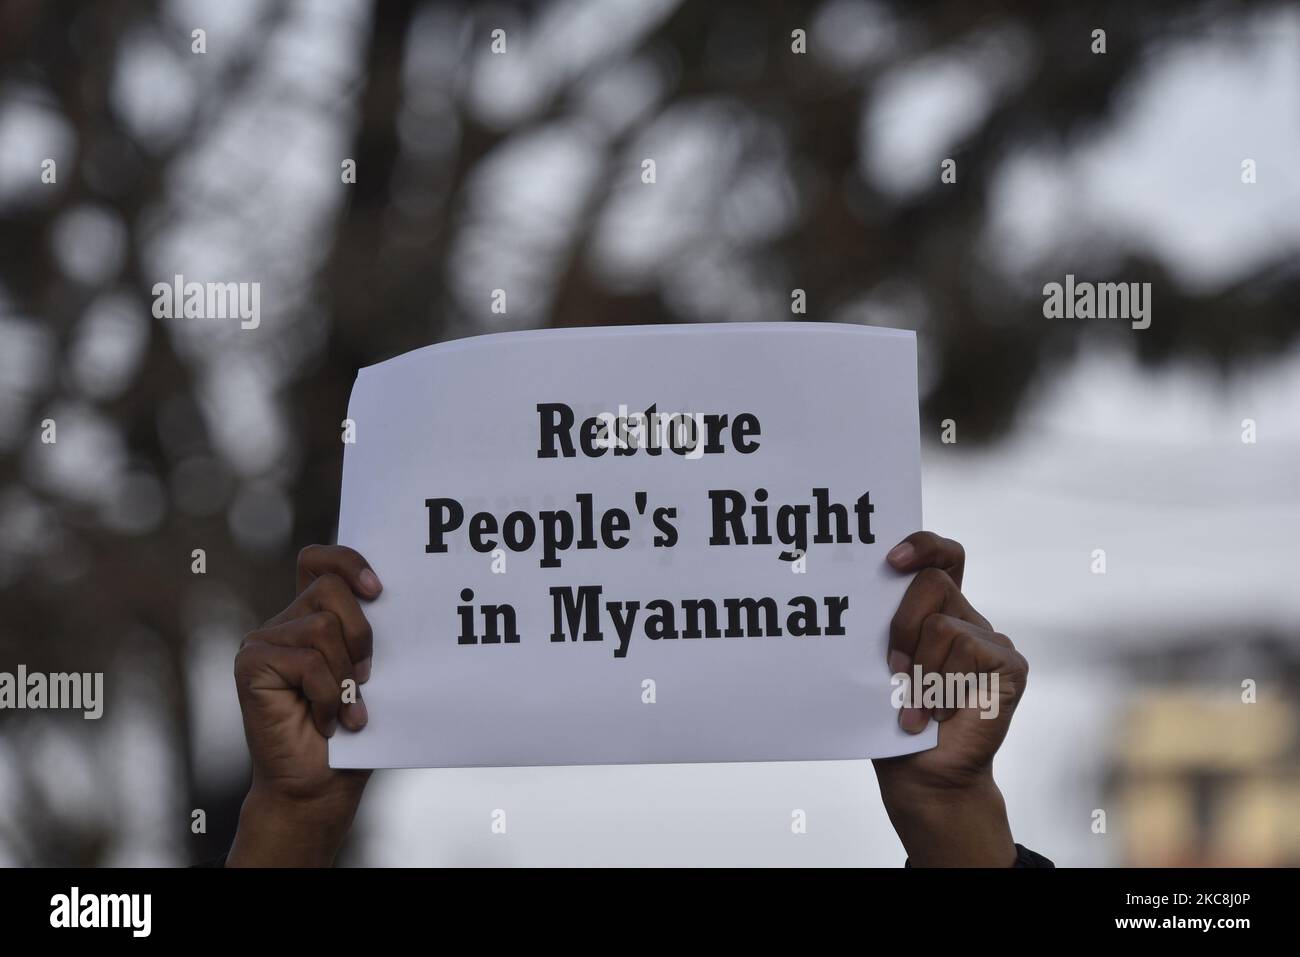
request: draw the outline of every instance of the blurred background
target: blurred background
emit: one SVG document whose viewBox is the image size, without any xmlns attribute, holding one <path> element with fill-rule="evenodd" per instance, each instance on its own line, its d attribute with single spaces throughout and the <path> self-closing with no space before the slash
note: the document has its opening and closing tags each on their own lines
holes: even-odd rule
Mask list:
<svg viewBox="0 0 1300 957">
<path fill-rule="evenodd" d="M 920 348 L 926 525 L 967 545 L 967 594 L 1032 661 L 1033 679 L 996 766 L 1017 839 L 1066 865 L 1300 864 L 1300 590 L 1294 582 L 1300 503 L 1300 8 L 1280 2 L 984 2 L 565 0 L 534 4 L 377 0 L 58 3 L 0 1 L 0 670 L 105 671 L 106 714 L 0 711 L 0 864 L 189 864 L 227 849 L 249 773 L 230 666 L 241 637 L 291 600 L 296 550 L 333 537 L 342 456 L 338 430 L 357 368 L 441 339 L 546 326 L 807 319 L 916 329 Z M 344 860 L 353 864 L 902 864 L 866 761 L 793 764 L 402 771 L 375 775 Z M 1042 286 L 1078 278 L 1152 283 L 1152 324 L 1043 318 Z M 261 324 L 152 317 L 152 285 L 179 273 L 192 281 L 261 282 Z M 510 808 L 510 839 L 489 833 L 492 809 Z M 791 808 L 807 811 L 808 834 L 790 834 Z M 206 550 L 207 574 L 191 573 L 193 549 Z M 506 314 L 492 312 L 492 289 L 508 291 Z M 45 418 L 57 421 L 57 443 L 39 441 Z M 192 810 L 206 811 L 207 833 L 191 833 Z M 793 289 L 806 292 L 807 312 L 792 314 Z"/>
</svg>

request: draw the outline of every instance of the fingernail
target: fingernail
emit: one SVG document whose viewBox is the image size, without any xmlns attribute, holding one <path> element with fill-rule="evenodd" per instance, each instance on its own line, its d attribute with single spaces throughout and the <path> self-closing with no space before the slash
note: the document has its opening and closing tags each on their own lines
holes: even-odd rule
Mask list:
<svg viewBox="0 0 1300 957">
<path fill-rule="evenodd" d="M 330 718 L 327 722 L 324 735 L 327 738 L 332 737 L 337 730 L 338 722 L 336 718 Z"/>
<path fill-rule="evenodd" d="M 368 711 L 364 700 L 359 697 L 354 705 L 355 711 L 354 715 L 356 726 L 358 730 L 366 725 L 368 721 Z"/>
<path fill-rule="evenodd" d="M 361 571 L 359 575 L 359 582 L 364 592 L 369 595 L 374 596 L 378 594 L 382 589 L 382 585 L 372 569 L 366 568 Z"/>
<path fill-rule="evenodd" d="M 888 658 L 888 663 L 892 675 L 903 674 L 907 674 L 909 661 L 907 655 L 897 649 L 890 651 Z"/>
<path fill-rule="evenodd" d="M 371 674 L 372 664 L 372 658 L 367 658 L 355 664 L 355 674 L 358 684 L 363 684 L 367 682 Z"/>
<path fill-rule="evenodd" d="M 918 733 L 924 729 L 928 723 L 929 717 L 924 709 L 908 707 L 901 709 L 899 722 L 902 729 L 907 732 L 913 734 Z"/>
<path fill-rule="evenodd" d="M 894 547 L 887 555 L 887 561 L 894 566 L 899 567 L 907 565 L 912 559 L 915 553 L 915 548 L 910 542 L 902 542 Z"/>
<path fill-rule="evenodd" d="M 349 731 L 358 731 L 362 725 L 360 705 L 359 698 L 357 702 L 351 702 L 343 706 L 340 711 L 340 716 L 342 723 Z"/>
</svg>

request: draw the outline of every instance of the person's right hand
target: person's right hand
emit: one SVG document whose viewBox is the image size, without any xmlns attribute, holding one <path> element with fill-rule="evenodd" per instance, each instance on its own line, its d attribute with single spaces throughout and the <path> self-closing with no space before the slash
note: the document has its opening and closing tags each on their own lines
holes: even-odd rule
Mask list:
<svg viewBox="0 0 1300 957">
<path fill-rule="evenodd" d="M 253 778 L 227 864 L 330 864 L 350 826 L 370 772 L 333 770 L 327 764 L 327 740 L 340 724 L 351 730 L 360 730 L 368 716 L 358 688 L 355 703 L 343 703 L 345 682 L 365 683 L 370 673 L 372 633 L 358 599 L 374 599 L 383 587 L 363 557 L 348 547 L 314 545 L 301 550 L 297 564 L 297 597 L 285 610 L 245 637 L 236 656 L 234 671 L 247 742 L 253 762 Z"/>
</svg>

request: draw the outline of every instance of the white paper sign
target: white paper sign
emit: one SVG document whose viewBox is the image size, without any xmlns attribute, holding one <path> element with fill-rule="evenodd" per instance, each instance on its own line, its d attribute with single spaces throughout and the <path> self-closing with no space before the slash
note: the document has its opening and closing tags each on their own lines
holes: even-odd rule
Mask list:
<svg viewBox="0 0 1300 957">
<path fill-rule="evenodd" d="M 907 331 L 802 322 L 551 330 L 490 335 L 426 347 L 360 371 L 349 404 L 356 442 L 346 445 L 338 538 L 368 558 L 386 589 L 366 610 L 374 632 L 373 676 L 363 689 L 370 721 L 358 734 L 340 728 L 329 744 L 335 768 L 553 765 L 842 759 L 891 756 L 934 746 L 935 724 L 915 737 L 898 729 L 886 660 L 887 626 L 909 581 L 884 562 L 889 547 L 921 526 L 915 338 Z"/>
</svg>

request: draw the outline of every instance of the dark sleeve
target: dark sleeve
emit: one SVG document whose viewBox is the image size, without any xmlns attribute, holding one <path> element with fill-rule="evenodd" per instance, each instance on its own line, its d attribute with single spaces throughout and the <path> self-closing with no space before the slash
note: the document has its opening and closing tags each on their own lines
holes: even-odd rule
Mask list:
<svg viewBox="0 0 1300 957">
<path fill-rule="evenodd" d="M 1013 868 L 1039 868 L 1054 869 L 1055 865 L 1051 860 L 1040 854 L 1017 843 L 1015 846 L 1017 851 L 1017 857 Z"/>
<path fill-rule="evenodd" d="M 1012 868 L 1041 868 L 1054 869 L 1055 865 L 1050 859 L 1017 843 L 1015 847 L 1018 854 Z M 908 868 L 912 866 L 909 859 L 904 866 Z"/>
<path fill-rule="evenodd" d="M 224 868 L 226 865 L 227 854 L 222 854 L 219 857 L 207 860 L 191 865 L 194 868 Z"/>
</svg>

